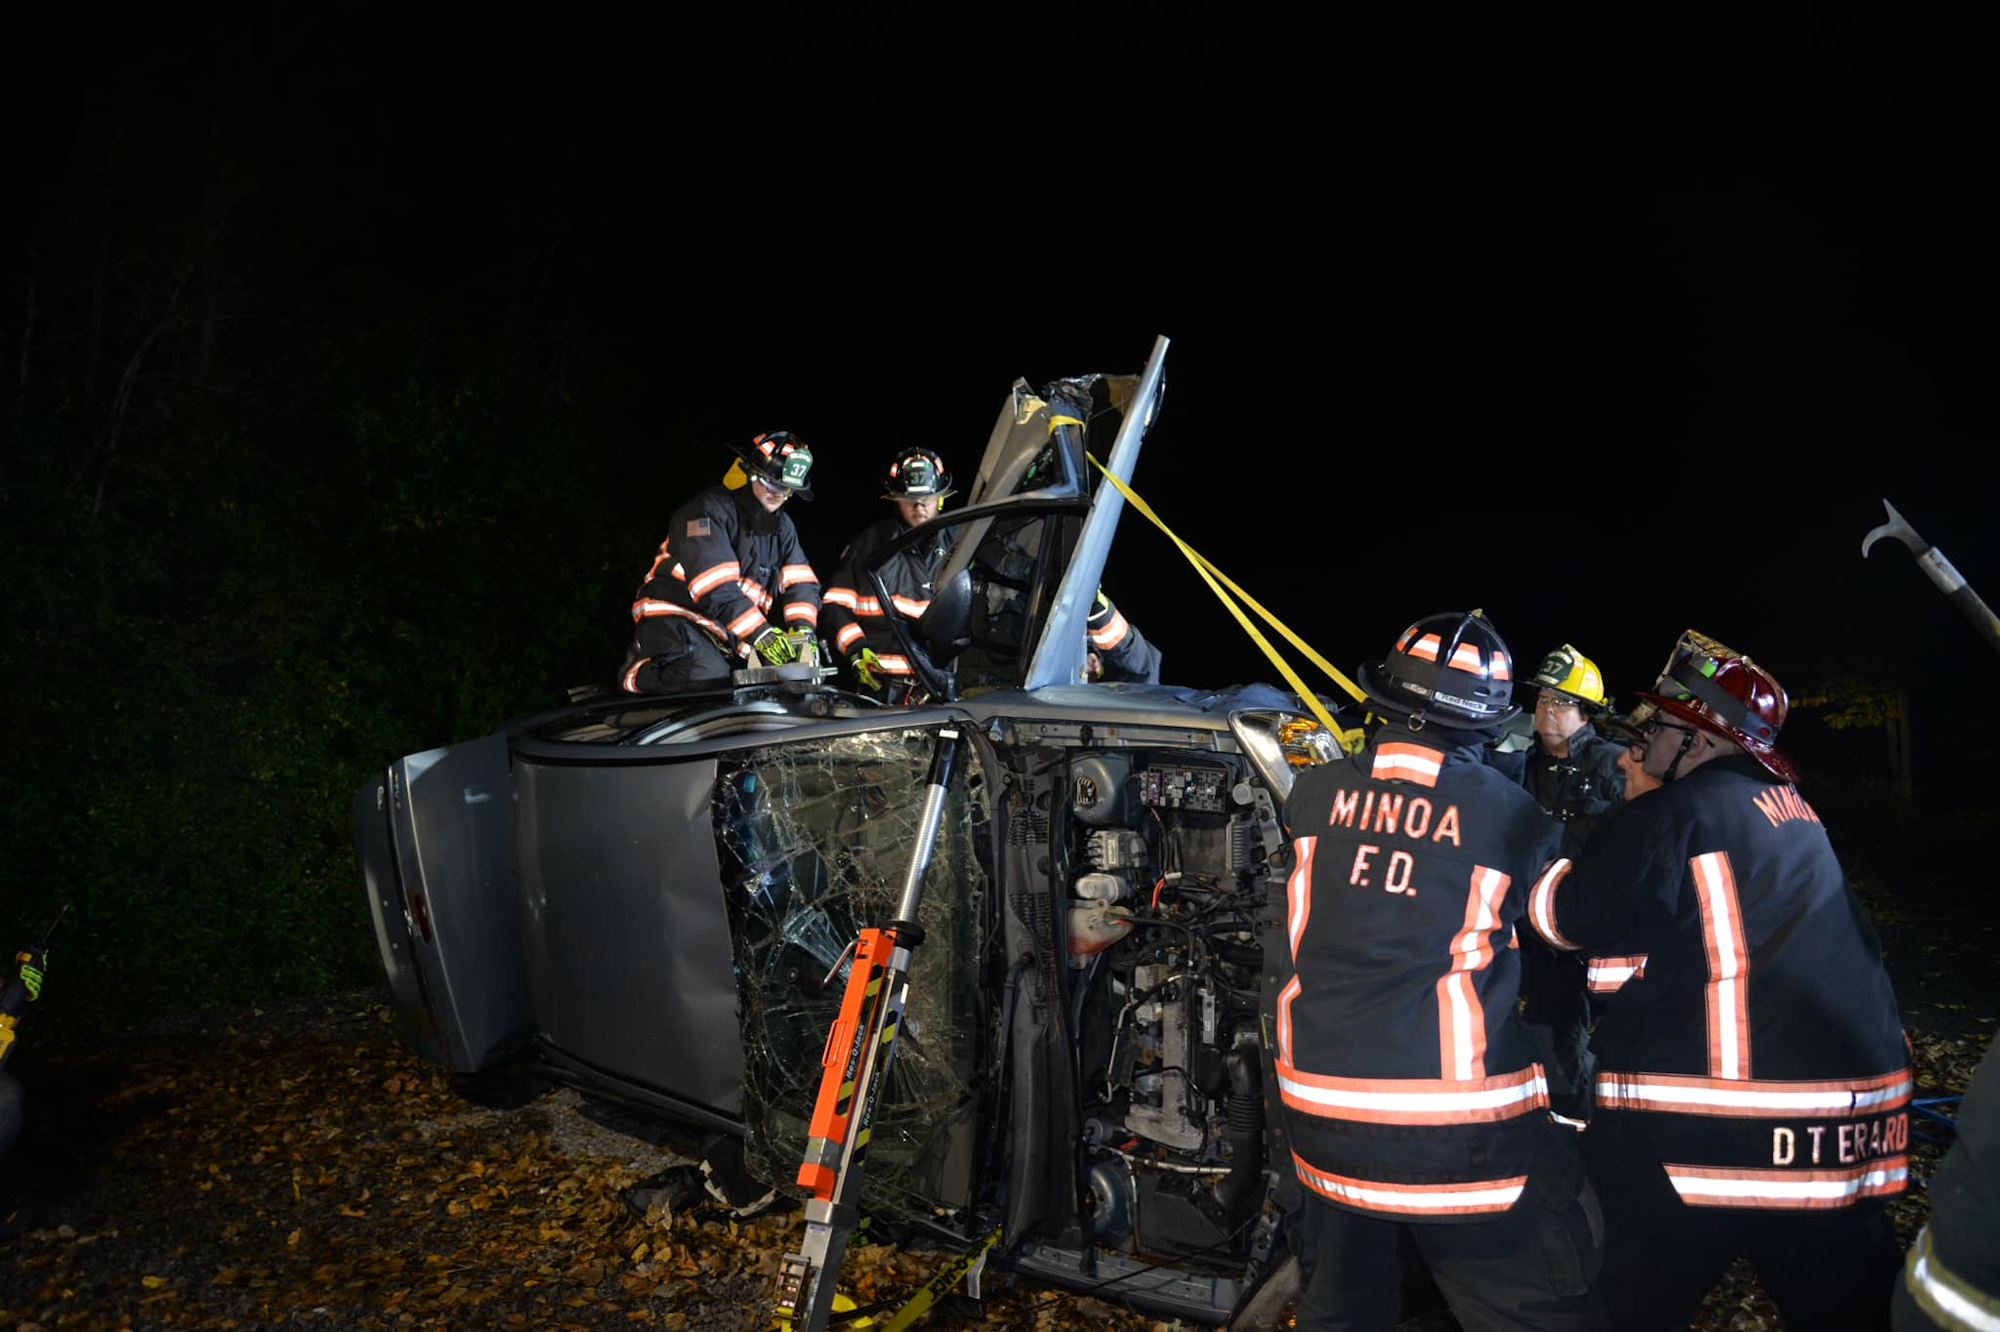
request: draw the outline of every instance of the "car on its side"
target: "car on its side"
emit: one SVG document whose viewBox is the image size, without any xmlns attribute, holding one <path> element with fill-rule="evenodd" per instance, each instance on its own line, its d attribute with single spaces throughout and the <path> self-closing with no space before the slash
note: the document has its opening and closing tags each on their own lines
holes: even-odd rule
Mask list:
<svg viewBox="0 0 2000 1332">
<path fill-rule="evenodd" d="M 1222 691 L 1082 683 L 1087 620 L 1123 501 L 1113 485 L 1093 486 L 1089 448 L 1109 434 L 1106 470 L 1128 480 L 1162 396 L 1165 338 L 1140 374 L 1013 386 L 962 507 L 884 546 L 874 564 L 942 528 L 951 542 L 927 610 L 895 622 L 933 702 L 890 708 L 831 687 L 809 666 L 745 670 L 729 690 L 672 697 L 595 696 L 505 725 L 493 735 L 400 759 L 359 792 L 353 810 L 366 894 L 403 1035 L 430 1061 L 471 1074 L 524 1050 L 552 1077 L 710 1129 L 743 1134 L 749 1167 L 782 1188 L 796 1176 L 851 944 L 863 926 L 887 924 L 901 895 L 937 732 L 957 727 L 970 746 L 947 800 L 924 890 L 903 1031 L 868 1159 L 862 1203 L 881 1221 L 965 1247 L 999 1225 L 997 1260 L 1052 1284 L 1092 1288 L 1166 1315 L 1217 1324 L 1229 1318 L 1285 1252 L 1274 1192 L 1285 1177 L 1268 1025 L 1285 961 L 1282 808 L 1309 716 L 1296 698 L 1259 685 Z"/>
</svg>

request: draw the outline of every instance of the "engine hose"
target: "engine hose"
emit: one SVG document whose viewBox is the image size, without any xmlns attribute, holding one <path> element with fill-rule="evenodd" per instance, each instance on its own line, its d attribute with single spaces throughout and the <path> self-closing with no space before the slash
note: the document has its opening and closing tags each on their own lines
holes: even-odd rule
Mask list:
<svg viewBox="0 0 2000 1332">
<path fill-rule="evenodd" d="M 1217 1199 L 1233 1217 L 1253 1199 L 1264 1177 L 1263 1138 L 1265 1111 L 1259 1062 L 1248 1049 L 1238 1048 L 1228 1052 L 1223 1061 L 1229 1092 L 1226 1113 L 1226 1138 L 1233 1148 L 1230 1172 L 1215 1185 Z"/>
</svg>

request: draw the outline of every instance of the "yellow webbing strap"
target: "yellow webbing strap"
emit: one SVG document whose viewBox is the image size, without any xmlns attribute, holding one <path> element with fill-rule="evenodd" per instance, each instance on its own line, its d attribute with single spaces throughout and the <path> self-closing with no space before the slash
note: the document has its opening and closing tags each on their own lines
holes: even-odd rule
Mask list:
<svg viewBox="0 0 2000 1332">
<path fill-rule="evenodd" d="M 1314 716 L 1350 752 L 1357 752 L 1365 738 L 1361 730 L 1340 728 L 1321 702 L 1230 596 L 1231 592 L 1360 703 L 1367 700 L 1362 691 L 1289 628 L 1171 530 L 1127 484 L 1108 471 L 1094 456 L 1088 455 L 1090 462 L 1118 489 L 1125 499 L 1173 542 L 1290 685 Z"/>
<path fill-rule="evenodd" d="M 964 1279 L 967 1273 L 1001 1238 L 1001 1229 L 996 1227 L 980 1241 L 947 1264 L 933 1279 L 920 1289 L 880 1325 L 884 1332 L 904 1332 L 922 1317 L 939 1300 Z"/>
</svg>

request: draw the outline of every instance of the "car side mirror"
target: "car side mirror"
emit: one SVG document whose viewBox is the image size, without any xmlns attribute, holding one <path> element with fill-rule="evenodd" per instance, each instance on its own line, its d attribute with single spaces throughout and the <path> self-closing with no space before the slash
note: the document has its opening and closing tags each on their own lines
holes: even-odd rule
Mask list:
<svg viewBox="0 0 2000 1332">
<path fill-rule="evenodd" d="M 939 665 L 949 663 L 971 643 L 970 632 L 975 595 L 969 569 L 962 569 L 934 591 L 928 607 L 918 621 L 918 629 L 928 656 Z"/>
</svg>

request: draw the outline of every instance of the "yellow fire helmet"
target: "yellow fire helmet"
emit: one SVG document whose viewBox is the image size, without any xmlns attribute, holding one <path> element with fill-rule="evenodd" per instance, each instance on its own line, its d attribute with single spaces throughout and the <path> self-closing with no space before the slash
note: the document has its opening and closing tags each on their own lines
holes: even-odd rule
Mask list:
<svg viewBox="0 0 2000 1332">
<path fill-rule="evenodd" d="M 1556 692 L 1569 696 L 1588 708 L 1603 708 L 1608 702 L 1598 666 L 1567 642 L 1545 656 L 1536 672 L 1526 683 L 1535 689 Z"/>
</svg>

